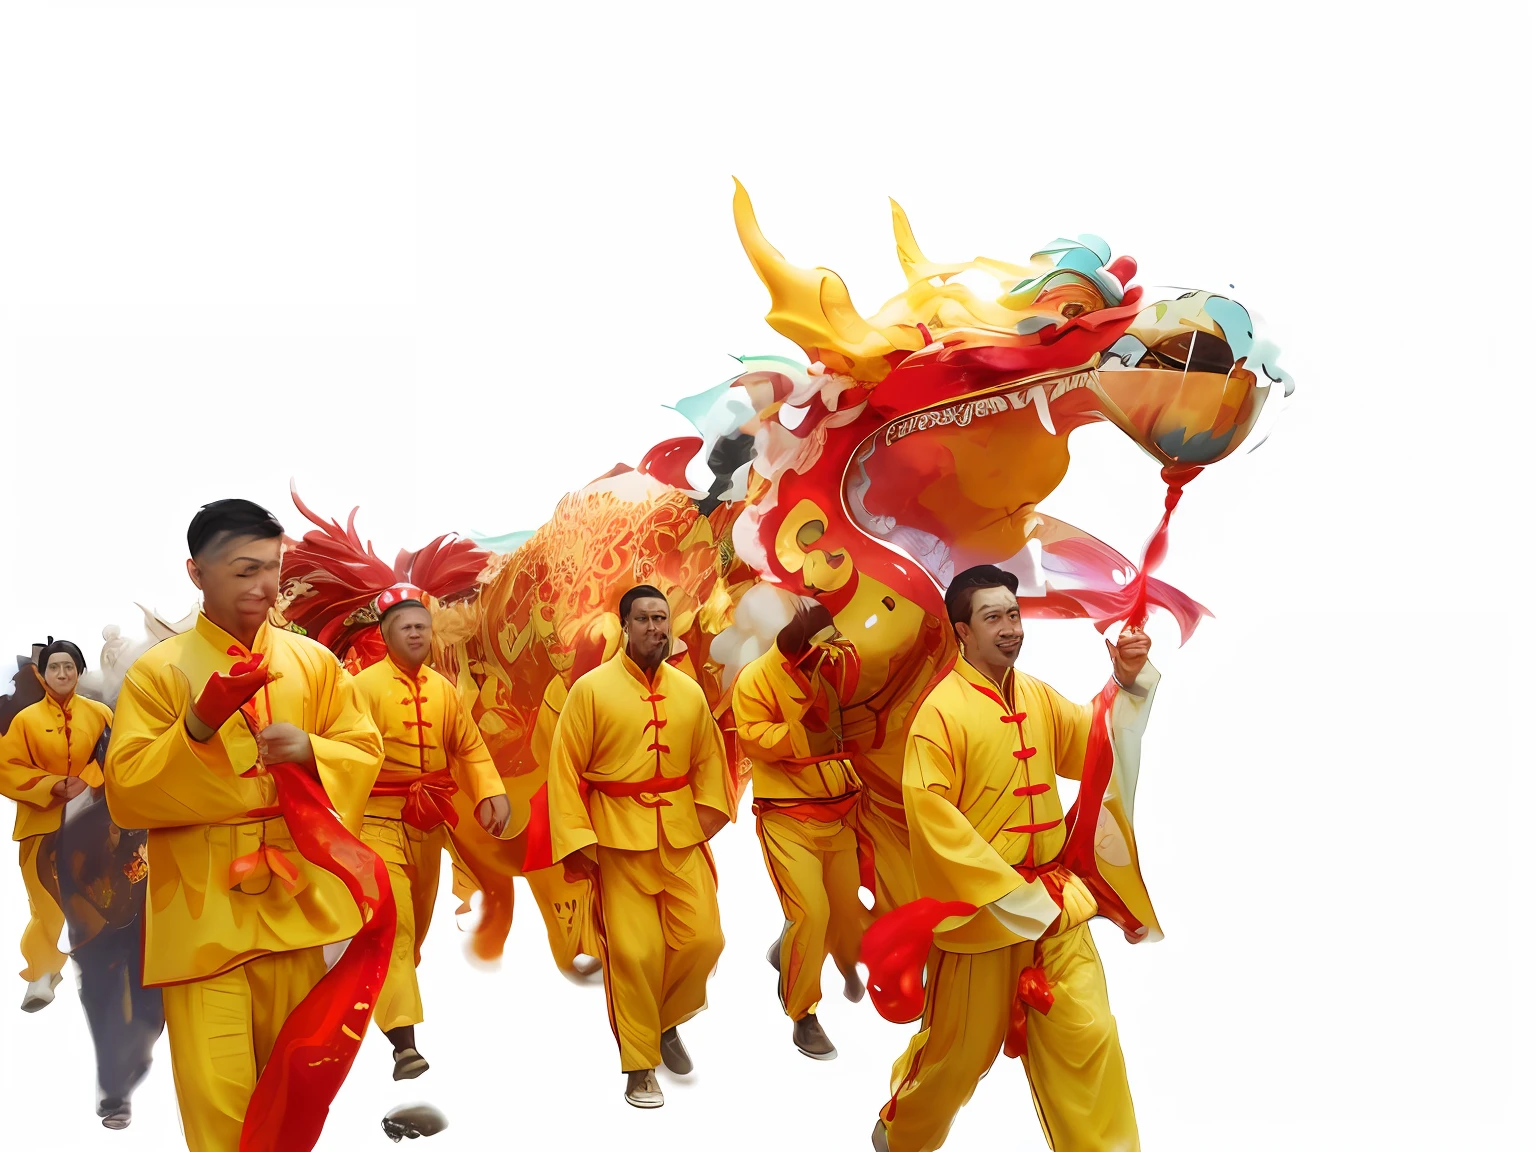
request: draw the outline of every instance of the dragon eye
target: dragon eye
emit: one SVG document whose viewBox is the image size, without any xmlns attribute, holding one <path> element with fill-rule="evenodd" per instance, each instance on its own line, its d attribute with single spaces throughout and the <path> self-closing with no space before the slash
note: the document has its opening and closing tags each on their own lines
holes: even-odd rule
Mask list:
<svg viewBox="0 0 1536 1152">
<path fill-rule="evenodd" d="M 825 526 L 822 521 L 813 520 L 803 525 L 796 534 L 796 542 L 803 548 L 808 546 L 823 536 L 825 532 Z"/>
<path fill-rule="evenodd" d="M 1069 319 L 1077 317 L 1087 311 L 1087 305 L 1081 302 L 1070 302 L 1063 305 L 1060 310 L 1061 315 Z"/>
</svg>

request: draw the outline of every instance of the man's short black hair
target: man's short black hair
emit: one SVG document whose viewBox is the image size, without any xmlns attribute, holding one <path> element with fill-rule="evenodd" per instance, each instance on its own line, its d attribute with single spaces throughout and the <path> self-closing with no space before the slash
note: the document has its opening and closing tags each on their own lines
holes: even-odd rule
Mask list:
<svg viewBox="0 0 1536 1152">
<path fill-rule="evenodd" d="M 666 597 L 660 590 L 651 585 L 643 584 L 632 588 L 623 595 L 620 604 L 620 615 L 621 621 L 626 621 L 635 602 L 640 599 L 647 598 L 653 598 L 660 599 L 666 602 Z"/>
<path fill-rule="evenodd" d="M 187 530 L 187 540 L 190 556 L 195 559 L 209 548 L 228 539 L 249 537 L 266 540 L 281 536 L 284 530 L 281 524 L 271 512 L 253 502 L 242 499 L 223 499 L 204 505 L 193 518 Z"/>
<path fill-rule="evenodd" d="M 86 670 L 85 659 L 81 650 L 76 644 L 67 640 L 56 640 L 51 637 L 38 656 L 36 665 L 38 673 L 46 673 L 48 663 L 53 655 L 62 654 L 70 656 L 74 663 L 77 674 L 83 674 Z"/>
<path fill-rule="evenodd" d="M 970 622 L 973 596 L 976 591 L 996 587 L 1006 588 L 1010 593 L 1016 595 L 1019 581 L 1017 576 L 994 565 L 984 564 L 970 567 L 954 577 L 945 593 L 945 604 L 949 620 L 953 624 Z"/>
</svg>

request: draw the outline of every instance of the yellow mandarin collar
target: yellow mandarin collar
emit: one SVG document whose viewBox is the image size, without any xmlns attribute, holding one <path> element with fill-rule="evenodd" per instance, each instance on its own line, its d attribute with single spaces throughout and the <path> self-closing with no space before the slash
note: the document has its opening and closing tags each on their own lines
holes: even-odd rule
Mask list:
<svg viewBox="0 0 1536 1152">
<path fill-rule="evenodd" d="M 969 662 L 963 654 L 958 658 L 956 668 L 964 679 L 975 686 L 996 694 L 999 686 L 989 677 Z M 1016 686 L 1015 669 L 1010 668 L 1005 675 L 1002 689 L 1006 703 L 1011 707 Z"/>
<path fill-rule="evenodd" d="M 270 624 L 265 620 L 257 631 L 252 647 L 248 649 L 231 635 L 215 623 L 203 613 L 199 612 L 195 628 L 196 632 L 221 654 L 233 655 L 229 650 L 233 647 L 243 654 L 266 651 Z"/>
<path fill-rule="evenodd" d="M 58 700 L 51 691 L 45 688 L 45 694 L 44 699 L 52 709 L 61 715 L 68 716 L 78 693 L 77 691 L 72 691 L 69 697 L 62 701 Z"/>
<path fill-rule="evenodd" d="M 630 656 L 625 648 L 620 648 L 618 656 L 628 673 L 644 687 L 649 691 L 654 691 L 661 681 L 664 669 L 668 666 L 665 660 L 658 666 L 654 678 L 648 676 Z"/>
<path fill-rule="evenodd" d="M 386 653 L 385 659 L 388 663 L 396 679 L 404 683 L 423 687 L 427 682 L 426 665 L 422 666 L 417 675 L 413 677 L 393 660 L 392 655 Z"/>
</svg>

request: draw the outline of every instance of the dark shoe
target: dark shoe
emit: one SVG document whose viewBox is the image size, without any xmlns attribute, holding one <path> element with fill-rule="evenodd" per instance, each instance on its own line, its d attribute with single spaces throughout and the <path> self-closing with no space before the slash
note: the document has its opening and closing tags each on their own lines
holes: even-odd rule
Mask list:
<svg viewBox="0 0 1536 1152">
<path fill-rule="evenodd" d="M 773 969 L 777 972 L 781 971 L 782 936 L 772 944 L 767 952 L 766 957 L 767 961 Z"/>
<path fill-rule="evenodd" d="M 663 1033 L 661 1040 L 661 1052 L 664 1066 L 674 1075 L 683 1076 L 690 1074 L 693 1070 L 694 1065 L 675 1027 Z"/>
<path fill-rule="evenodd" d="M 627 1083 L 625 1093 L 626 1102 L 637 1108 L 650 1109 L 662 1107 L 664 1103 L 664 1097 L 658 1083 L 654 1070 L 627 1072 Z"/>
<path fill-rule="evenodd" d="M 883 1120 L 877 1120 L 876 1124 L 872 1133 L 872 1144 L 876 1152 L 889 1152 L 888 1138 Z"/>
<path fill-rule="evenodd" d="M 820 1024 L 815 1014 L 811 1013 L 793 1023 L 793 1042 L 801 1053 L 815 1060 L 831 1060 L 836 1058 L 837 1053 L 835 1048 Z"/>
<path fill-rule="evenodd" d="M 98 1114 L 105 1128 L 116 1130 L 126 1129 L 131 1124 L 131 1106 L 127 1101 L 109 1100 L 103 1102 L 98 1109 Z"/>
<path fill-rule="evenodd" d="M 430 1068 L 429 1064 L 414 1047 L 395 1052 L 395 1064 L 393 1074 L 393 1080 L 400 1081 L 417 1078 Z"/>
</svg>

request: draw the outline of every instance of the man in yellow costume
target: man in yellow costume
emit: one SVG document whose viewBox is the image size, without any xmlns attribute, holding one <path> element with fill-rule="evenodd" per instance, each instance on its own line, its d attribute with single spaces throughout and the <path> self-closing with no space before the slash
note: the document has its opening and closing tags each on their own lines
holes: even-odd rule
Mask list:
<svg viewBox="0 0 1536 1152">
<path fill-rule="evenodd" d="M 375 1022 L 393 1044 L 395 1080 L 413 1079 L 429 1069 L 416 1047 L 414 1026 L 424 1019 L 416 972 L 421 946 L 430 925 L 448 830 L 459 824 L 453 798 L 457 792 L 471 797 L 477 822 L 492 836 L 500 836 L 511 814 L 505 788 L 479 731 L 449 680 L 425 663 L 431 654 L 433 623 L 420 589 L 402 584 L 379 595 L 374 603 L 388 655 L 356 675 L 355 686 L 383 739 L 384 762 L 365 810 L 362 840 L 385 860 L 395 898 L 397 928 L 388 973 L 375 1010 Z"/>
<path fill-rule="evenodd" d="M 677 1028 L 706 1006 L 706 984 L 723 949 L 714 872 L 705 842 L 729 821 L 724 741 L 700 686 L 665 661 L 671 645 L 670 612 L 664 594 L 643 584 L 624 594 L 620 606 L 625 649 L 574 682 L 554 734 L 548 778 L 549 833 L 552 858 L 580 870 L 595 863 L 601 908 L 605 994 L 626 1080 L 625 1100 L 636 1107 L 655 1108 L 665 1103 L 654 1073 L 660 1063 L 679 1076 L 693 1069 Z"/>
<path fill-rule="evenodd" d="M 1056 1152 L 1136 1152 L 1139 1142 L 1125 1067 L 1100 960 L 1086 922 L 1099 910 L 1093 890 L 1059 859 L 1068 840 L 1057 778 L 1082 779 L 1093 741 L 1095 707 L 1072 703 L 1043 683 L 1013 669 L 1023 640 L 1014 575 L 986 564 L 959 573 L 946 594 L 946 606 L 963 653 L 955 668 L 926 698 L 909 732 L 904 775 L 905 804 L 919 898 L 950 914 L 937 922 L 926 966 L 922 1027 L 892 1072 L 893 1093 L 876 1124 L 872 1143 L 883 1152 L 928 1152 L 942 1146 L 950 1125 L 1000 1051 L 1022 1058 L 1047 1144 Z M 1118 689 L 1108 718 L 1116 755 L 1135 757 L 1158 675 L 1147 661 L 1151 641 L 1140 629 L 1126 628 L 1111 652 Z"/>
<path fill-rule="evenodd" d="M 291 763 L 313 772 L 347 830 L 357 834 L 382 755 L 382 743 L 347 674 L 325 647 L 267 622 L 279 589 L 281 526 L 269 512 L 246 500 L 222 500 L 201 508 L 188 529 L 188 574 L 204 597 L 195 628 L 157 644 L 129 669 L 117 703 L 117 720 L 105 768 L 107 800 L 114 823 L 148 830 L 149 886 L 143 948 L 144 984 L 162 986 L 173 1070 L 184 1132 L 191 1152 L 236 1152 L 248 1103 L 283 1022 L 325 973 L 324 946 L 349 939 L 362 927 L 358 907 L 342 880 L 304 859 L 278 810 L 275 782 L 263 765 Z"/>
<path fill-rule="evenodd" d="M 778 635 L 775 646 L 742 669 L 735 684 L 732 708 L 743 750 L 753 763 L 753 806 L 766 865 L 787 922 L 775 956 L 781 1004 L 793 1022 L 792 1039 L 799 1052 L 814 1059 L 835 1059 L 837 1052 L 815 1014 L 821 998 L 821 972 L 830 954 L 844 975 L 846 998 L 857 1001 L 865 992 L 857 970 L 859 944 L 869 916 L 859 901 L 860 853 L 853 812 L 862 789 L 842 740 L 842 709 L 858 680 L 857 658 L 851 645 L 841 639 L 829 609 L 817 603 L 802 606 Z"/>
<path fill-rule="evenodd" d="M 31 916 L 20 943 L 26 966 L 20 975 L 28 982 L 21 1010 L 34 1013 L 52 1002 L 67 956 L 57 947 L 65 924 L 54 869 L 54 844 L 67 802 L 87 789 L 103 784 L 97 749 L 101 736 L 112 723 L 112 712 L 104 704 L 76 695 L 76 686 L 86 664 L 79 648 L 70 641 L 51 641 L 37 657 L 36 668 L 44 682 L 45 698 L 18 712 L 0 742 L 0 793 L 17 802 L 13 838 L 20 843 L 20 864 Z"/>
</svg>

